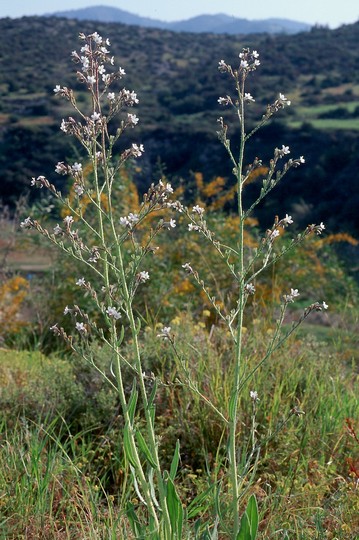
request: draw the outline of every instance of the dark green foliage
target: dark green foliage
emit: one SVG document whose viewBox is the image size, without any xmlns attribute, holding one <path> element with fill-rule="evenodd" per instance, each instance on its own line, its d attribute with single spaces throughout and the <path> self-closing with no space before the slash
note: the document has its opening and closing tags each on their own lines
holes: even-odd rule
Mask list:
<svg viewBox="0 0 359 540">
<path fill-rule="evenodd" d="M 90 33 L 96 30 L 110 38 L 114 55 L 127 72 L 124 84 L 138 93 L 140 100 L 138 111 L 140 123 L 134 137 L 145 144 L 146 152 L 140 163 L 142 168 L 136 179 L 140 189 L 145 189 L 157 173 L 159 157 L 166 166 L 166 174 L 190 180 L 190 170 L 200 170 L 208 180 L 217 175 L 232 177 L 231 168 L 216 137 L 217 117 L 227 112 L 217 104 L 218 96 L 227 93 L 227 80 L 216 70 L 217 62 L 222 58 L 235 65 L 239 51 L 245 44 L 261 52 L 261 71 L 253 77 L 251 90 L 257 101 L 248 111 L 250 123 L 260 117 L 266 104 L 276 98 L 274 88 L 294 97 L 293 105 L 310 106 L 333 102 L 339 106 L 328 118 L 355 119 L 358 112 L 343 112 L 343 104 L 355 100 L 359 69 L 359 55 L 357 46 L 359 23 L 332 30 L 321 28 L 292 36 L 238 36 L 180 33 L 117 24 L 73 21 L 65 19 L 31 17 L 14 20 L 0 19 L 0 90 L 2 105 L 0 119 L 0 173 L 2 180 L 1 198 L 12 201 L 23 192 L 32 176 L 46 174 L 53 181 L 60 180 L 52 172 L 57 161 L 73 157 L 72 141 L 59 133 L 58 128 L 62 118 L 71 114 L 67 104 L 52 95 L 55 84 L 68 85 L 80 92 L 83 88 L 76 79 L 69 53 L 77 47 L 78 32 Z M 302 204 L 307 210 L 302 224 L 324 220 L 331 231 L 344 230 L 357 234 L 359 230 L 357 183 L 355 172 L 358 168 L 358 145 L 357 132 L 313 129 L 294 107 L 279 116 L 280 123 L 276 123 L 260 133 L 252 151 L 268 162 L 275 146 L 290 145 L 292 158 L 304 154 L 308 165 L 293 174 L 290 182 L 276 187 L 272 206 L 260 209 L 258 216 L 263 226 L 272 221 L 274 214 L 293 213 L 293 205 Z M 294 129 L 289 126 L 292 122 L 299 126 Z"/>
</svg>

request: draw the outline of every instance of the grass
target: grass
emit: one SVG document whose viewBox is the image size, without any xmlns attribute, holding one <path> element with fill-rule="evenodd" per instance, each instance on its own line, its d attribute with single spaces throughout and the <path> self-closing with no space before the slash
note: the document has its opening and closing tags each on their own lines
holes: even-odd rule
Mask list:
<svg viewBox="0 0 359 540">
<path fill-rule="evenodd" d="M 276 538 L 281 530 L 279 538 L 356 540 L 359 531 L 358 510 L 359 500 L 355 475 L 350 474 L 349 464 L 357 459 L 357 445 L 346 427 L 346 418 L 352 419 L 357 428 L 357 402 L 358 386 L 354 365 L 349 364 L 345 351 L 350 346 L 354 349 L 355 334 L 349 332 L 345 350 L 339 339 L 340 332 L 315 325 L 306 328 L 257 373 L 254 383 L 260 397 L 257 413 L 257 435 L 262 445 L 260 461 L 252 491 L 257 494 L 260 510 L 260 539 Z M 71 393 L 57 403 L 57 415 L 45 415 L 41 402 L 54 385 L 54 372 L 65 362 L 55 356 L 49 359 L 37 353 L 3 350 L 0 353 L 2 400 L 16 400 L 16 393 L 7 391 L 11 385 L 21 390 L 24 407 L 20 415 L 16 415 L 16 407 L 2 405 L 2 421 L 0 453 L 0 526 L 4 538 L 132 538 L 122 519 L 124 501 L 120 501 L 118 487 L 124 481 L 126 466 L 121 450 L 114 452 L 111 441 L 116 441 L 115 411 L 97 420 L 97 428 L 86 428 L 78 424 L 75 432 L 66 418 Z M 178 437 L 181 441 L 182 460 L 179 473 L 181 496 L 190 498 L 213 481 L 206 472 L 206 459 L 215 460 L 217 443 L 220 439 L 212 413 L 184 387 L 178 387 L 175 357 L 162 358 L 169 353 L 156 338 L 156 330 L 148 326 L 144 344 L 148 367 L 168 381 L 168 386 L 162 389 L 157 400 L 162 453 L 166 456 Z M 190 369 L 197 374 L 200 387 L 220 407 L 230 389 L 223 375 L 227 361 L 229 343 L 219 328 L 214 328 L 210 337 L 205 329 L 193 323 L 187 312 L 172 322 L 174 330 L 182 339 L 183 352 L 188 353 L 186 343 L 193 338 L 200 352 Z M 246 350 L 260 353 L 264 337 L 270 329 L 256 318 L 247 331 Z M 251 418 L 250 387 L 244 387 L 241 399 L 242 449 L 250 433 Z M 74 358 L 64 364 L 70 381 L 72 372 L 78 391 L 73 391 L 84 408 L 91 395 L 82 393 L 79 383 L 84 377 Z M 306 412 L 304 416 L 294 416 L 280 428 L 294 404 Z M 35 403 L 33 393 L 39 397 Z"/>
</svg>

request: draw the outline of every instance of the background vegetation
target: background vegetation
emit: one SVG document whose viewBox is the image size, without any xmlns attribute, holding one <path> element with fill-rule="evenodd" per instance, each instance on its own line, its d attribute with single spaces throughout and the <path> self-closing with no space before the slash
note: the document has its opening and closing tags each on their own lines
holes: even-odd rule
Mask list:
<svg viewBox="0 0 359 540">
<path fill-rule="evenodd" d="M 62 117 L 69 113 L 65 105 L 53 97 L 53 86 L 60 80 L 82 92 L 83 88 L 67 75 L 70 71 L 69 53 L 74 49 L 78 32 L 90 33 L 96 30 L 110 36 L 115 56 L 126 66 L 128 86 L 136 88 L 140 101 L 140 136 L 146 151 L 134 180 L 142 192 L 163 169 L 172 177 L 182 178 L 186 185 L 191 184 L 191 172 L 201 171 L 207 183 L 220 174 L 232 182 L 231 170 L 216 139 L 214 127 L 218 116 L 227 114 L 217 103 L 218 96 L 227 91 L 216 67 L 221 57 L 233 62 L 244 45 L 261 51 L 262 66 L 259 85 L 255 75 L 252 80 L 256 101 L 251 111 L 254 116 L 276 97 L 278 89 L 288 95 L 295 107 L 258 135 L 252 147 L 253 156 L 260 151 L 262 159 L 269 159 L 273 146 L 290 145 L 293 155 L 305 154 L 308 166 L 302 171 L 293 173 L 291 181 L 276 188 L 275 203 L 278 213 L 290 211 L 303 226 L 314 221 L 318 211 L 331 232 L 358 232 L 358 182 L 355 172 L 358 168 L 358 139 L 359 53 L 356 45 L 359 37 L 359 23 L 345 26 L 335 30 L 320 28 L 292 36 L 251 35 L 246 37 L 205 34 L 173 33 L 168 31 L 113 24 L 30 17 L 0 20 L 0 171 L 2 179 L 1 193 L 5 201 L 13 200 L 28 187 L 29 177 L 40 174 L 52 175 L 54 161 L 75 155 L 75 150 L 60 136 L 58 128 Z M 263 206 L 258 214 L 264 227 L 272 220 L 272 206 Z"/>
</svg>

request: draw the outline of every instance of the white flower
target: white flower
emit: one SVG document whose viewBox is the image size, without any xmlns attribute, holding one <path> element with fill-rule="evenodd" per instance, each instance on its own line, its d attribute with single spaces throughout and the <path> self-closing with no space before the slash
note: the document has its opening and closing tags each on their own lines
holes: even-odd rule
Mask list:
<svg viewBox="0 0 359 540">
<path fill-rule="evenodd" d="M 144 147 L 143 144 L 138 145 L 134 143 L 132 145 L 132 153 L 134 157 L 140 157 L 144 151 Z"/>
<path fill-rule="evenodd" d="M 91 120 L 95 122 L 100 120 L 101 118 L 101 114 L 95 111 L 91 116 Z"/>
<path fill-rule="evenodd" d="M 107 96 L 108 100 L 111 101 L 115 100 L 115 93 L 113 92 L 109 92 Z"/>
<path fill-rule="evenodd" d="M 192 213 L 197 214 L 201 216 L 202 216 L 205 210 L 203 210 L 205 209 L 199 206 L 200 205 L 195 205 L 192 209 Z"/>
<path fill-rule="evenodd" d="M 64 224 L 65 222 L 66 227 L 70 227 L 73 222 L 74 224 L 74 218 L 71 216 L 70 215 L 66 216 L 63 220 Z"/>
<path fill-rule="evenodd" d="M 244 100 L 248 102 L 255 102 L 255 100 L 250 93 L 245 93 L 244 96 Z"/>
<path fill-rule="evenodd" d="M 64 222 L 68 227 L 74 222 L 74 218 L 71 216 L 66 216 L 63 221 L 64 221 Z"/>
<path fill-rule="evenodd" d="M 253 402 L 258 402 L 259 400 L 258 396 L 258 392 L 256 391 L 250 391 L 250 398 L 251 398 Z"/>
<path fill-rule="evenodd" d="M 198 231 L 199 229 L 199 227 L 198 226 L 193 224 L 194 223 L 189 223 L 188 226 L 188 230 L 191 231 Z"/>
<path fill-rule="evenodd" d="M 86 328 L 83 322 L 76 322 L 76 324 L 75 326 L 79 333 L 84 335 L 84 334 L 88 333 L 87 332 Z"/>
<path fill-rule="evenodd" d="M 56 85 L 54 89 L 53 90 L 55 94 L 57 94 L 61 91 L 61 87 L 60 85 Z"/>
<path fill-rule="evenodd" d="M 272 241 L 280 235 L 279 231 L 277 229 L 273 230 L 270 234 L 270 240 Z"/>
<path fill-rule="evenodd" d="M 61 235 L 63 232 L 60 226 L 59 225 L 58 223 L 53 229 L 54 234 L 57 235 Z"/>
<path fill-rule="evenodd" d="M 67 305 L 64 309 L 64 315 L 68 315 L 67 314 L 71 313 L 71 310 Z"/>
<path fill-rule="evenodd" d="M 122 217 L 119 219 L 121 225 L 129 228 L 133 228 L 132 227 L 136 222 L 138 222 L 139 218 L 138 214 L 130 213 L 128 216 Z"/>
<path fill-rule="evenodd" d="M 86 282 L 84 277 L 82 277 L 77 280 L 75 284 L 78 286 L 82 287 L 86 285 Z"/>
<path fill-rule="evenodd" d="M 120 217 L 120 223 L 122 226 L 126 226 L 127 227 L 131 225 L 130 222 L 127 217 Z"/>
<path fill-rule="evenodd" d="M 305 162 L 305 160 L 303 156 L 300 156 L 299 160 L 298 161 L 302 164 L 306 163 Z"/>
<path fill-rule="evenodd" d="M 252 51 L 252 55 L 254 58 L 258 58 L 259 57 L 259 53 L 255 50 Z"/>
<path fill-rule="evenodd" d="M 94 76 L 88 76 L 87 79 L 88 84 L 93 85 L 96 83 L 96 77 Z"/>
<path fill-rule="evenodd" d="M 28 229 L 26 228 L 31 228 L 33 224 L 32 219 L 29 217 L 27 217 L 24 221 L 20 223 L 20 227 L 23 228 Z"/>
<path fill-rule="evenodd" d="M 165 227 L 170 230 L 171 228 L 175 228 L 176 226 L 176 220 L 172 219 L 169 220 L 171 221 L 163 222 L 163 227 Z"/>
<path fill-rule="evenodd" d="M 146 271 L 142 271 L 137 274 L 137 280 L 141 283 L 143 283 L 150 279 L 149 273 Z"/>
<path fill-rule="evenodd" d="M 94 32 L 91 36 L 95 43 L 97 44 L 101 44 L 103 40 L 103 38 L 96 32 Z"/>
<path fill-rule="evenodd" d="M 329 306 L 327 305 L 325 301 L 323 301 L 322 306 L 324 310 L 327 310 Z"/>
<path fill-rule="evenodd" d="M 191 263 L 186 263 L 182 265 L 182 267 L 187 273 L 192 274 L 193 272 L 193 270 L 190 264 Z"/>
<path fill-rule="evenodd" d="M 226 97 L 219 97 L 218 100 L 217 100 L 220 105 L 224 105 L 224 106 L 228 105 L 232 103 L 231 97 L 227 95 Z"/>
<path fill-rule="evenodd" d="M 281 222 L 282 225 L 285 226 L 293 223 L 293 220 L 291 215 L 290 217 L 287 213 L 285 217 L 285 218 L 282 219 Z"/>
<path fill-rule="evenodd" d="M 279 96 L 279 101 L 283 104 L 281 105 L 285 105 L 290 106 L 291 102 L 291 101 L 286 98 L 285 95 L 280 93 Z"/>
<path fill-rule="evenodd" d="M 158 337 L 162 338 L 166 340 L 166 339 L 170 339 L 170 335 L 171 327 L 163 327 L 160 334 L 157 334 L 157 338 Z"/>
<path fill-rule="evenodd" d="M 72 172 L 77 173 L 83 172 L 82 171 L 82 165 L 81 163 L 75 162 L 72 166 L 71 168 Z"/>
<path fill-rule="evenodd" d="M 111 79 L 110 75 L 105 73 L 105 74 L 102 75 L 102 80 L 107 86 L 110 82 L 110 78 Z"/>
<path fill-rule="evenodd" d="M 84 192 L 84 190 L 83 186 L 77 183 L 75 183 L 74 186 L 74 190 L 76 194 L 80 197 Z"/>
<path fill-rule="evenodd" d="M 89 68 L 90 63 L 89 62 L 89 58 L 85 56 L 81 56 L 81 60 L 82 66 L 83 64 L 82 70 L 85 71 Z"/>
<path fill-rule="evenodd" d="M 67 173 L 67 166 L 63 163 L 65 162 L 58 162 L 55 168 L 55 172 L 58 174 L 62 174 L 63 175 Z"/>
<path fill-rule="evenodd" d="M 294 302 L 294 299 L 298 297 L 300 294 L 298 291 L 298 289 L 295 289 L 291 288 L 291 291 L 289 295 L 284 295 L 284 299 L 286 303 L 293 302 Z"/>
<path fill-rule="evenodd" d="M 290 152 L 289 146 L 286 146 L 282 145 L 281 151 L 283 155 L 289 154 Z"/>
<path fill-rule="evenodd" d="M 139 118 L 134 114 L 128 113 L 128 121 L 130 125 L 135 126 L 139 122 Z"/>
<path fill-rule="evenodd" d="M 173 189 L 170 183 L 168 182 L 167 181 L 165 188 L 165 193 L 170 194 L 172 194 L 174 190 Z"/>
<path fill-rule="evenodd" d="M 120 318 L 121 318 L 121 313 L 118 311 L 113 307 L 109 306 L 106 310 L 106 312 L 108 316 L 117 320 Z"/>
<path fill-rule="evenodd" d="M 248 66 L 248 61 L 246 60 L 241 60 L 240 65 L 240 67 L 244 69 L 248 68 L 249 64 Z"/>
<path fill-rule="evenodd" d="M 138 222 L 139 218 L 138 214 L 130 212 L 128 216 L 128 220 L 132 223 L 134 223 Z"/>
<path fill-rule="evenodd" d="M 316 228 L 316 231 L 319 236 L 323 231 L 325 228 L 325 226 L 322 221 Z"/>
<path fill-rule="evenodd" d="M 260 65 L 260 61 L 257 59 L 255 59 L 253 64 L 256 68 L 257 67 Z M 290 104 L 290 103 L 291 102 L 287 103 Z"/>
<path fill-rule="evenodd" d="M 244 288 L 246 293 L 250 294 L 254 294 L 255 292 L 255 288 L 253 284 L 251 283 L 247 283 L 249 284 L 246 284 Z"/>
<path fill-rule="evenodd" d="M 50 332 L 51 330 L 54 334 L 59 335 L 60 333 L 60 329 L 58 327 L 58 323 L 54 324 L 54 325 L 50 327 Z"/>
<path fill-rule="evenodd" d="M 61 124 L 60 129 L 65 133 L 69 132 L 68 131 L 68 124 L 63 118 Z"/>
<path fill-rule="evenodd" d="M 102 65 L 100 65 L 98 69 L 98 71 L 101 75 L 105 73 L 106 72 L 106 68 Z M 106 52 L 108 52 L 107 49 Z"/>
<path fill-rule="evenodd" d="M 228 70 L 228 66 L 223 59 L 219 61 L 218 67 L 219 71 L 224 72 L 226 72 Z"/>
<path fill-rule="evenodd" d="M 130 91 L 125 88 L 123 88 L 120 93 L 120 94 L 122 98 L 126 103 L 127 105 L 132 106 L 139 103 L 139 101 L 137 97 L 137 95 L 134 91 Z"/>
<path fill-rule="evenodd" d="M 118 73 L 121 77 L 122 77 L 126 75 L 126 73 L 124 69 L 120 67 L 119 66 Z M 112 66 L 114 63 L 114 57 L 112 57 L 111 62 Z"/>
<path fill-rule="evenodd" d="M 83 48 L 82 46 L 80 50 L 82 53 L 86 53 L 89 52 L 90 48 L 89 50 L 89 45 L 88 44 L 84 45 Z"/>
</svg>

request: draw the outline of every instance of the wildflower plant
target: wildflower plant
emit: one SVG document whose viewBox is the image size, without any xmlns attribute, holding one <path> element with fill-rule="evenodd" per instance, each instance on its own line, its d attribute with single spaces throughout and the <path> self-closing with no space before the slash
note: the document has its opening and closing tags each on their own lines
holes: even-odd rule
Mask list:
<svg viewBox="0 0 359 540">
<path fill-rule="evenodd" d="M 239 54 L 239 66 L 235 69 L 221 59 L 218 69 L 234 80 L 235 94 L 219 98 L 220 105 L 232 107 L 240 126 L 239 154 L 235 157 L 223 117 L 219 118 L 219 137 L 228 153 L 236 180 L 239 226 L 236 247 L 231 247 L 212 233 L 206 222 L 204 208 L 198 204 L 186 209 L 179 201 L 170 200 L 174 190 L 169 183 L 161 180 L 151 185 L 138 209 L 120 217 L 117 208 L 120 172 L 129 161 L 141 157 L 144 151 L 143 145 L 135 142 L 123 150 L 118 150 L 121 135 L 136 126 L 139 120 L 132 110 L 139 101 L 135 92 L 117 86 L 126 74 L 122 67 L 116 69 L 109 42 L 96 32 L 89 35 L 80 34 L 81 50 L 72 52 L 72 58 L 78 67 L 77 76 L 91 97 L 91 110 L 81 111 L 71 88 L 55 85 L 54 94 L 69 101 L 75 111 L 74 115 L 62 120 L 60 128 L 64 134 L 75 137 L 84 150 L 86 162 L 57 163 L 55 173 L 70 177 L 75 197 L 67 198 L 44 176 L 31 179 L 33 187 L 48 189 L 66 210 L 64 219 L 50 231 L 29 216 L 20 225 L 26 229 L 35 229 L 73 259 L 82 270 L 74 277 L 74 282 L 84 296 L 91 298 L 101 318 L 97 319 L 78 305 L 64 306 L 64 314 L 72 320 L 72 333 L 67 332 L 55 322 L 51 330 L 92 365 L 118 394 L 123 420 L 123 452 L 132 481 L 132 494 L 120 511 L 126 514 L 136 538 L 170 539 L 191 538 L 189 519 L 201 513 L 203 499 L 211 498 L 212 513 L 203 529 L 206 538 L 228 537 L 234 539 L 255 539 L 258 522 L 257 504 L 253 495 L 242 518 L 239 511 L 243 481 L 252 470 L 259 455 L 260 443 L 256 434 L 256 408 L 259 397 L 253 385 L 249 393 L 253 408 L 253 428 L 251 447 L 244 466 L 239 454 L 240 394 L 257 370 L 283 343 L 295 329 L 312 311 L 326 309 L 327 304 L 317 302 L 308 306 L 291 329 L 283 332 L 283 322 L 287 308 L 300 294 L 294 285 L 284 295 L 277 323 L 264 355 L 249 373 L 244 370 L 246 360 L 243 348 L 243 319 L 248 298 L 256 294 L 256 283 L 261 273 L 311 234 L 321 234 L 325 225 L 310 225 L 281 250 L 275 249 L 281 232 L 293 223 L 291 216 L 276 218 L 248 259 L 244 252 L 244 224 L 257 205 L 278 183 L 289 170 L 304 163 L 304 157 L 285 160 L 291 151 L 285 144 L 275 150 L 257 201 L 245 211 L 243 203 L 243 190 L 250 176 L 263 163 L 257 158 L 245 168 L 245 148 L 250 137 L 278 111 L 290 105 L 290 101 L 282 94 L 267 109 L 256 127 L 246 134 L 245 111 L 256 100 L 246 89 L 246 79 L 260 64 L 258 52 L 245 49 Z M 174 450 L 169 471 L 163 469 L 160 457 L 160 440 L 155 428 L 155 403 L 158 380 L 144 371 L 141 350 L 141 320 L 135 314 L 134 297 L 151 284 L 151 273 L 145 262 L 156 249 L 152 243 L 163 230 L 168 235 L 186 216 L 189 234 L 200 234 L 213 246 L 229 272 L 236 292 L 235 306 L 227 310 L 218 304 L 192 262 L 183 262 L 182 268 L 204 291 L 220 320 L 226 325 L 233 342 L 231 396 L 222 411 L 203 394 L 177 348 L 175 333 L 166 322 L 157 333 L 158 338 L 173 347 L 182 368 L 182 380 L 221 420 L 227 440 L 227 464 L 223 480 L 183 508 L 175 481 L 181 453 L 178 443 Z M 97 338 L 111 350 L 110 371 L 106 373 L 96 362 L 91 344 Z M 124 369 L 133 373 L 132 391 L 127 392 L 124 382 Z M 144 225 L 151 214 L 151 225 L 145 235 Z M 90 204 L 93 210 L 90 218 L 86 210 Z M 154 224 L 159 211 L 164 215 Z M 115 116 L 121 119 L 113 128 Z M 89 163 L 92 174 L 85 173 Z M 292 414 L 302 413 L 293 409 Z"/>
<path fill-rule="evenodd" d="M 231 515 L 226 524 L 221 521 L 222 530 L 226 531 L 229 538 L 252 538 L 256 536 L 245 536 L 244 531 L 247 527 L 241 519 L 238 509 L 241 496 L 240 490 L 248 476 L 250 470 L 256 465 L 261 445 L 255 436 L 255 405 L 259 397 L 255 390 L 249 391 L 254 406 L 252 434 L 252 447 L 249 451 L 244 465 L 238 448 L 240 428 L 240 396 L 247 384 L 253 377 L 262 364 L 268 360 L 283 344 L 301 323 L 314 311 L 326 310 L 329 306 L 324 302 L 316 302 L 308 306 L 289 330 L 284 330 L 283 324 L 288 305 L 294 302 L 300 294 L 297 289 L 291 288 L 289 293 L 283 295 L 278 318 L 263 357 L 258 359 L 255 366 L 248 373 L 244 348 L 243 321 L 248 298 L 256 294 L 256 282 L 262 273 L 312 234 L 320 235 L 325 228 L 324 223 L 308 225 L 304 232 L 293 237 L 289 244 L 277 250 L 277 244 L 282 231 L 293 223 L 292 217 L 287 214 L 283 218 L 275 217 L 272 227 L 266 231 L 257 248 L 252 251 L 251 255 L 246 257 L 244 237 L 245 220 L 251 216 L 256 207 L 282 179 L 291 168 L 299 167 L 305 163 L 304 157 L 284 159 L 291 153 L 289 147 L 283 144 L 281 148 L 275 148 L 273 157 L 270 161 L 258 198 L 248 209 L 244 208 L 243 191 L 254 170 L 262 167 L 262 162 L 258 157 L 249 165 L 245 167 L 245 152 L 247 141 L 279 111 L 291 105 L 290 101 L 282 92 L 272 104 L 268 105 L 262 117 L 256 126 L 247 133 L 245 120 L 246 110 L 256 99 L 246 91 L 246 80 L 260 65 L 258 52 L 245 48 L 239 55 L 239 66 L 234 68 L 221 59 L 218 67 L 219 71 L 229 76 L 234 83 L 235 93 L 217 99 L 220 106 L 231 107 L 239 123 L 240 133 L 238 156 L 234 152 L 228 135 L 229 129 L 222 116 L 218 120 L 219 126 L 218 137 L 224 146 L 233 165 L 233 173 L 236 180 L 237 212 L 239 220 L 238 236 L 236 246 L 229 246 L 210 230 L 205 219 L 204 209 L 197 205 L 183 210 L 189 220 L 188 229 L 192 234 L 200 234 L 212 244 L 220 258 L 225 262 L 227 270 L 235 285 L 236 295 L 235 307 L 225 306 L 214 297 L 204 278 L 200 276 L 191 262 L 185 262 L 182 266 L 184 271 L 191 275 L 204 292 L 218 317 L 226 326 L 232 338 L 233 344 L 233 378 L 231 394 L 227 406 L 227 410 L 220 410 L 204 396 L 191 376 L 185 362 L 176 346 L 175 337 L 170 335 L 169 329 L 165 328 L 160 336 L 170 341 L 182 366 L 185 381 L 223 421 L 227 429 L 228 467 L 227 487 L 231 498 L 231 509 L 226 508 L 219 503 L 219 515 Z M 289 415 L 300 415 L 304 412 L 294 406 Z M 219 501 L 226 499 L 219 496 Z"/>
</svg>

